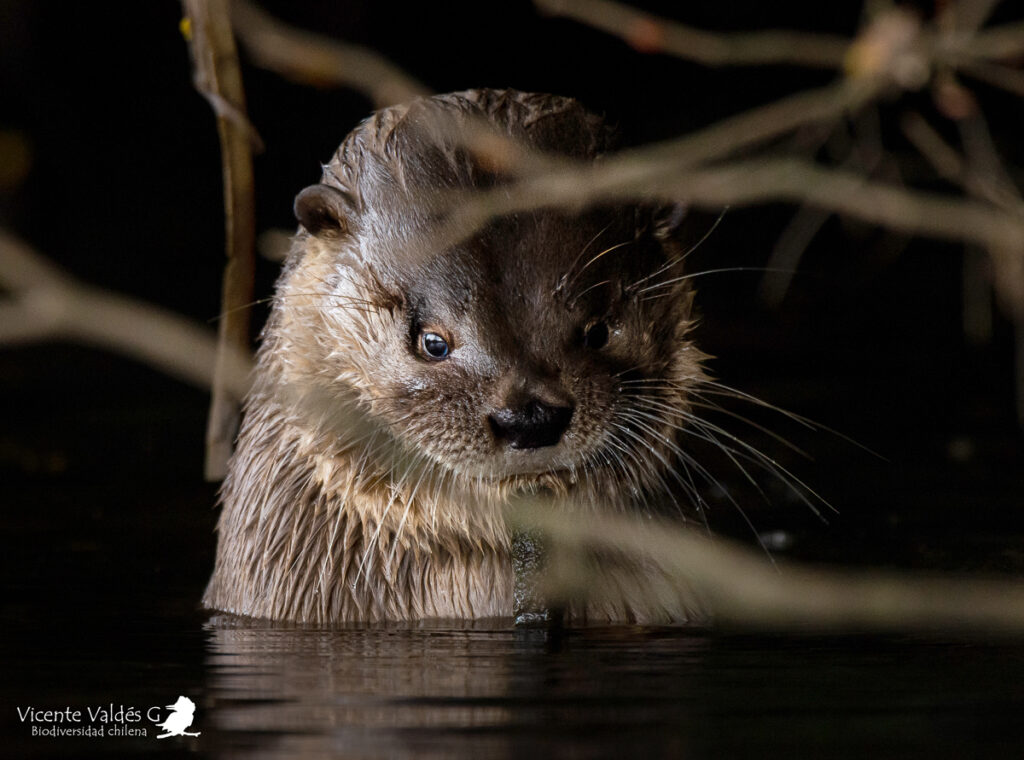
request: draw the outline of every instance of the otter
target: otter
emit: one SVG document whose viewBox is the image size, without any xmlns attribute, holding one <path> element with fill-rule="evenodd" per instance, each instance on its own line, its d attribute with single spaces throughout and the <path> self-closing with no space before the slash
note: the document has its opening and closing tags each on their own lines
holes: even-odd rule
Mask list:
<svg viewBox="0 0 1024 760">
<path fill-rule="evenodd" d="M 613 129 L 571 98 L 483 88 L 427 98 L 378 111 L 350 132 L 323 171 L 321 180 L 297 196 L 294 209 L 300 226 L 279 279 L 229 472 L 221 490 L 216 564 L 202 603 L 207 607 L 253 617 L 312 623 L 510 617 L 514 608 L 514 540 L 501 512 L 509 497 L 541 490 L 555 495 L 559 508 L 583 518 L 596 502 L 641 511 L 669 498 L 678 461 L 677 433 L 690 416 L 692 390 L 703 381 L 703 355 L 691 339 L 693 291 L 680 269 L 684 252 L 672 238 L 679 214 L 658 204 L 609 204 L 577 212 L 546 209 L 497 217 L 464 239 L 435 243 L 459 193 L 499 189 L 513 178 L 501 165 L 456 137 L 464 126 L 481 125 L 527 149 L 584 162 L 596 162 L 614 146 Z M 574 609 L 578 619 L 636 621 L 675 619 L 686 615 L 686 602 L 643 606 L 630 590 L 644 584 L 644 568 L 637 568 L 632 581 L 610 581 L 615 592 Z M 358 409 L 365 424 L 355 424 L 338 409 Z"/>
</svg>

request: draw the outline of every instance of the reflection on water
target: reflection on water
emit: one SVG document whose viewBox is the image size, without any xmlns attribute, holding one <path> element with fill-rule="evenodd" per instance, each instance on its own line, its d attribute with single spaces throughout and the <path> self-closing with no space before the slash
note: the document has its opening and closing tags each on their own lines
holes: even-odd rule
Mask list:
<svg viewBox="0 0 1024 760">
<path fill-rule="evenodd" d="M 668 673 L 683 687 L 685 667 L 706 644 L 699 635 L 674 632 L 662 640 L 632 629 L 572 633 L 567 640 L 538 629 L 513 629 L 502 622 L 470 624 L 456 623 L 325 630 L 272 627 L 220 616 L 211 620 L 208 664 L 214 723 L 225 749 L 245 748 L 259 758 L 340 752 L 346 757 L 514 756 L 543 744 L 560 744 L 563 757 L 592 756 L 606 746 L 662 748 L 677 746 L 679 734 L 651 729 L 654 723 L 667 725 L 691 696 L 685 688 L 673 696 L 663 690 Z M 635 660 L 638 646 L 646 653 Z"/>
<path fill-rule="evenodd" d="M 1019 677 L 1024 675 L 1024 652 L 1013 647 L 872 637 L 848 638 L 725 637 L 687 629 L 602 628 L 573 631 L 553 637 L 542 630 L 515 630 L 498 624 L 355 627 L 333 630 L 281 628 L 218 615 L 208 625 L 206 748 L 219 756 L 278 757 L 636 757 L 951 756 L 983 750 L 995 757 L 1024 746 L 1016 722 L 1024 703 Z"/>
</svg>

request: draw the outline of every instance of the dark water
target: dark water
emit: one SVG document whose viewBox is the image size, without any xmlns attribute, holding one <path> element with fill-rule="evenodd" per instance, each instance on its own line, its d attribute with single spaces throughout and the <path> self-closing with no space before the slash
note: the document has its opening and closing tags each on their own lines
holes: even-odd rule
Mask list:
<svg viewBox="0 0 1024 760">
<path fill-rule="evenodd" d="M 1019 743 L 1015 725 L 1024 697 L 1010 676 L 1024 674 L 1022 651 L 885 639 L 775 639 L 715 636 L 679 630 L 607 629 L 575 632 L 555 642 L 542 632 L 483 627 L 476 630 L 461 629 L 317 632 L 217 630 L 209 640 L 208 675 L 218 742 L 225 751 L 246 746 L 267 757 L 336 750 L 347 756 L 589 757 L 829 754 L 853 757 L 896 751 L 936 754 L 961 748 L 1001 755 Z"/>
<path fill-rule="evenodd" d="M 156 494 L 121 487 L 63 483 L 58 490 L 45 481 L 4 488 L 5 503 L 26 513 L 5 525 L 2 686 L 4 757 L 101 757 L 155 753 L 221 757 L 511 757 L 1012 757 L 1024 750 L 1024 641 L 893 635 L 803 636 L 678 628 L 603 627 L 563 632 L 512 628 L 507 621 L 318 629 L 278 626 L 201 613 L 194 608 L 211 561 L 212 488 L 168 485 Z M 84 709 L 109 704 L 139 709 L 147 736 L 87 738 L 31 736 L 31 726 L 18 721 L 17 707 Z M 197 737 L 160 740 L 145 711 L 172 704 L 180 694 L 195 700 Z"/>
</svg>

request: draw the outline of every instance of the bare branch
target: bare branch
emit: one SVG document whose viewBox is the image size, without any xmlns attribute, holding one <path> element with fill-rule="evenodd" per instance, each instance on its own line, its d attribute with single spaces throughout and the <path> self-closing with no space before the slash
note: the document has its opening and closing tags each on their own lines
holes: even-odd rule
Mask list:
<svg viewBox="0 0 1024 760">
<path fill-rule="evenodd" d="M 904 118 L 902 125 L 905 133 L 941 176 L 962 186 L 966 192 L 1004 211 L 1013 218 L 1024 221 L 1024 199 L 1008 174 L 996 150 L 984 119 L 980 112 L 959 122 L 967 157 L 962 157 L 933 129 L 919 115 L 910 115 Z M 1024 333 L 1024 281 L 1021 276 L 1022 259 L 1019 248 L 994 246 L 988 248 L 990 258 L 996 270 L 995 286 L 1005 312 L 1013 318 L 1018 330 Z M 1018 377 L 1018 408 L 1024 421 L 1024 377 Z"/>
<path fill-rule="evenodd" d="M 836 119 L 868 102 L 877 92 L 878 81 L 842 81 L 823 88 L 802 92 L 751 110 L 689 135 L 613 156 L 593 168 L 573 167 L 563 161 L 546 165 L 547 172 L 534 177 L 518 188 L 519 192 L 544 197 L 553 205 L 568 205 L 582 207 L 611 195 L 642 197 L 682 170 L 726 157 L 784 135 L 801 126 Z M 517 188 L 513 187 L 511 194 L 516 196 Z M 542 168 L 535 160 L 534 169 Z"/>
<path fill-rule="evenodd" d="M 762 556 L 719 539 L 712 542 L 693 532 L 665 522 L 642 520 L 605 511 L 589 514 L 584 521 L 565 514 L 540 498 L 508 509 L 509 522 L 519 527 L 542 531 L 572 557 L 580 548 L 624 552 L 633 558 L 655 562 L 669 577 L 705 602 L 715 620 L 745 627 L 826 630 L 847 630 L 860 628 L 905 630 L 925 628 L 1007 634 L 1024 631 L 1024 590 L 1017 583 L 946 577 L 927 578 L 877 572 L 830 571 L 797 565 L 783 565 L 777 573 Z M 554 598 L 570 598 L 580 590 L 571 573 L 545 578 L 546 592 Z"/>
<path fill-rule="evenodd" d="M 966 171 L 965 163 L 961 155 L 941 137 L 919 113 L 908 113 L 901 118 L 901 127 L 904 134 L 932 166 L 940 177 L 961 186 L 970 180 Z"/>
<path fill-rule="evenodd" d="M 377 53 L 361 46 L 345 44 L 326 37 L 287 26 L 247 0 L 233 0 L 231 11 L 235 31 L 256 65 L 276 72 L 301 84 L 343 86 L 355 89 L 365 94 L 379 108 L 408 100 L 416 96 L 429 94 L 430 90 Z"/>
<path fill-rule="evenodd" d="M 980 61 L 976 62 L 969 61 L 962 64 L 961 68 L 963 72 L 975 78 L 992 86 L 997 87 L 1015 95 L 1024 96 L 1024 72 L 1002 65 L 989 63 Z"/>
<path fill-rule="evenodd" d="M 213 386 L 215 366 L 221 374 L 217 378 L 233 396 L 240 398 L 247 392 L 251 362 L 247 352 L 240 352 L 229 347 L 221 359 L 216 338 L 212 332 L 179 316 L 148 304 L 84 285 L 42 258 L 19 240 L 0 229 L 0 282 L 12 293 L 0 306 L 0 344 L 14 344 L 31 340 L 68 339 L 112 350 L 148 364 L 163 372 L 204 388 Z"/>
<path fill-rule="evenodd" d="M 899 80 L 900 55 L 921 32 L 913 15 L 897 8 L 880 13 L 856 40 L 830 35 L 787 30 L 773 30 L 745 33 L 718 33 L 699 29 L 637 10 L 613 0 L 535 0 L 536 7 L 544 13 L 570 18 L 621 38 L 640 52 L 669 54 L 709 66 L 790 64 L 813 68 L 845 69 L 852 74 L 884 67 Z M 982 59 L 1005 60 L 1024 55 L 1024 22 L 1014 22 L 978 32 L 999 0 L 965 0 L 950 6 L 948 12 L 941 14 L 934 37 L 934 47 L 926 53 L 935 60 L 956 66 L 969 63 L 980 64 Z M 919 59 L 915 68 L 921 69 L 912 77 L 920 85 L 927 73 L 927 61 Z"/>
<path fill-rule="evenodd" d="M 802 203 L 843 213 L 897 230 L 949 240 L 973 242 L 991 248 L 1024 252 L 1024 219 L 974 201 L 898 188 L 870 180 L 854 172 L 829 169 L 798 159 L 753 159 L 702 170 L 676 168 L 661 149 L 610 160 L 604 165 L 566 170 L 526 179 L 517 184 L 471 198 L 455 214 L 447 234 L 458 240 L 496 216 L 548 206 L 578 209 L 596 203 L 629 198 L 655 198 L 686 201 L 700 206 L 721 207 L 780 200 Z M 662 156 L 661 166 L 652 167 L 652 155 Z"/>
<path fill-rule="evenodd" d="M 207 432 L 206 475 L 211 481 L 224 478 L 238 424 L 241 396 L 230 393 L 228 386 L 219 380 L 227 370 L 229 351 L 249 352 L 249 311 L 243 307 L 252 301 L 254 282 L 254 246 L 255 236 L 253 171 L 251 149 L 252 132 L 245 117 L 244 91 L 228 11 L 228 0 L 182 0 L 191 31 L 190 44 L 197 88 L 214 104 L 221 147 L 226 223 L 226 261 L 222 295 L 222 318 L 219 324 L 219 338 L 222 348 L 218 362 Z"/>
<path fill-rule="evenodd" d="M 808 204 L 802 204 L 781 233 L 768 260 L 760 288 L 761 298 L 768 305 L 778 306 L 785 296 L 804 252 L 832 214 L 832 210 L 813 207 Z M 878 109 L 874 108 L 863 109 L 852 133 L 840 133 L 843 139 L 832 141 L 846 145 L 844 149 L 835 146 L 829 151 L 834 154 L 840 150 L 844 153 L 833 157 L 838 161 L 838 168 L 857 171 L 869 177 L 875 174 L 885 155 L 879 132 Z"/>
<path fill-rule="evenodd" d="M 936 194 L 902 189 L 869 180 L 857 173 L 829 169 L 796 159 L 771 159 L 741 163 L 680 178 L 674 193 L 698 203 L 718 205 L 735 205 L 773 200 L 797 201 L 832 210 L 897 230 L 953 241 L 963 241 L 1024 251 L 1024 220 L 980 203 Z"/>
<path fill-rule="evenodd" d="M 964 44 L 964 50 L 967 54 L 981 58 L 1001 60 L 1014 58 L 1024 55 L 1024 22 L 1014 22 L 981 31 Z"/>
<path fill-rule="evenodd" d="M 768 261 L 760 290 L 763 301 L 770 306 L 778 306 L 787 294 L 801 257 L 832 214 L 829 210 L 804 204 L 798 208 L 793 217 L 778 238 Z"/>
<path fill-rule="evenodd" d="M 534 0 L 538 9 L 551 15 L 568 17 L 621 38 L 640 52 L 669 54 L 709 66 L 787 64 L 836 69 L 842 67 L 850 41 L 842 37 L 785 30 L 724 34 L 709 32 L 642 12 L 611 0 Z"/>
</svg>

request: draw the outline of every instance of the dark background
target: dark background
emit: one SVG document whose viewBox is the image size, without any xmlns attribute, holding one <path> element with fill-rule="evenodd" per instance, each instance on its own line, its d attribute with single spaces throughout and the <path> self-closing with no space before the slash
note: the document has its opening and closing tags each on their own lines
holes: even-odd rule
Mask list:
<svg viewBox="0 0 1024 760">
<path fill-rule="evenodd" d="M 273 748 L 275 742 L 308 737 L 310 714 L 333 749 L 362 734 L 343 719 L 365 679 L 376 685 L 368 716 L 416 704 L 466 707 L 508 705 L 511 718 L 497 728 L 394 730 L 417 749 L 502 743 L 541 758 L 558 738 L 564 755 L 681 754 L 679 746 L 697 747 L 697 756 L 792 756 L 795 747 L 817 756 L 911 756 L 939 757 L 973 752 L 982 738 L 993 757 L 1019 747 L 1021 653 L 1017 649 L 866 639 L 694 638 L 689 634 L 573 633 L 562 656 L 533 631 L 498 631 L 437 659 L 439 635 L 414 631 L 389 637 L 362 630 L 288 635 L 240 631 L 241 650 L 196 607 L 213 562 L 216 486 L 201 481 L 207 395 L 127 359 L 91 347 L 49 343 L 0 349 L 0 703 L 13 757 L 109 756 L 127 752 Z M 758 271 L 698 277 L 699 341 L 721 381 L 836 430 L 810 430 L 747 404 L 729 408 L 789 438 L 809 455 L 803 458 L 738 420 L 718 420 L 792 470 L 834 507 L 823 520 L 766 474 L 763 500 L 723 461 L 709 464 L 741 504 L 753 527 L 714 489 L 707 489 L 716 531 L 748 541 L 775 531 L 775 555 L 834 563 L 1020 576 L 1023 565 L 1024 446 L 1014 413 L 1012 329 L 996 312 L 991 342 L 972 346 L 961 331 L 962 249 L 831 219 L 807 251 L 789 296 L 773 311 L 760 304 Z M 20 134 L 32 158 L 23 183 L 0 193 L 0 223 L 86 283 L 133 296 L 216 326 L 223 259 L 223 215 L 219 152 L 213 112 L 194 89 L 176 1 L 102 3 L 0 0 L 0 132 Z M 664 56 L 642 56 L 614 38 L 565 20 L 541 18 L 525 3 L 279 2 L 265 6 L 289 23 L 376 48 L 437 92 L 489 85 L 573 95 L 620 126 L 626 145 L 672 137 L 789 93 L 828 82 L 832 74 L 787 68 L 707 69 Z M 291 201 L 372 105 L 356 93 L 300 87 L 243 63 L 249 112 L 268 149 L 255 159 L 258 230 L 293 227 Z M 197 700 L 199 742 L 37 740 L 16 722 L 14 705 L 169 704 L 178 693 Z M 859 4 L 740 1 L 645 5 L 707 29 L 789 27 L 849 34 L 857 27 Z M 763 266 L 794 208 L 733 209 L 693 258 L 693 270 Z M 883 105 L 872 122 L 906 179 L 942 191 L 893 127 L 903 108 L 914 107 L 935 118 L 926 92 Z M 998 146 L 1020 181 L 1022 101 L 979 88 Z M 259 261 L 257 297 L 269 296 L 278 266 Z M 698 237 L 714 220 L 713 214 L 694 214 L 685 233 Z M 449 687 L 448 676 L 465 677 L 468 691 Z"/>
<path fill-rule="evenodd" d="M 733 408 L 790 438 L 811 455 L 803 460 L 735 421 L 730 428 L 755 441 L 811 485 L 838 511 L 823 522 L 766 477 L 771 507 L 741 491 L 754 531 L 724 502 L 714 520 L 721 530 L 751 540 L 755 531 L 785 530 L 796 555 L 815 559 L 956 569 L 1016 569 L 1023 491 L 1021 434 L 1013 415 L 1012 328 L 996 313 L 991 343 L 970 346 L 960 329 L 962 249 L 832 220 L 807 250 L 790 294 L 778 309 L 768 310 L 757 300 L 758 272 L 699 277 L 700 341 L 721 381 L 809 417 L 840 434 L 808 431 L 752 407 Z M 0 128 L 19 133 L 30 146 L 31 168 L 23 183 L 0 198 L 0 222 L 85 282 L 134 296 L 215 326 L 223 258 L 223 219 L 218 142 L 211 108 L 193 89 L 177 2 L 79 3 L 7 0 L 0 2 Z M 145 583 L 176 584 L 197 598 L 211 563 L 214 489 L 201 481 L 206 394 L 100 349 L 53 343 L 0 349 L 0 473 L 8 578 L 31 573 L 121 576 L 129 589 Z M 573 95 L 620 126 L 626 145 L 672 137 L 791 92 L 828 82 L 833 74 L 785 67 L 708 69 L 660 55 L 643 56 L 616 39 L 566 20 L 541 18 L 528 3 L 340 3 L 312 0 L 264 4 L 284 21 L 378 49 L 437 92 L 486 85 Z M 290 208 L 296 192 L 319 178 L 319 165 L 372 105 L 356 92 L 301 87 L 244 63 L 249 113 L 267 148 L 256 160 L 258 230 L 295 227 Z M 742 2 L 686 4 L 687 23 L 722 30 L 788 27 L 848 34 L 858 26 L 858 3 Z M 772 205 L 731 211 L 694 258 L 695 269 L 763 265 L 794 209 Z M 1021 101 L 979 89 L 999 145 L 1014 170 L 1020 161 Z M 928 110 L 927 93 L 879 109 L 881 140 L 912 178 L 928 176 L 891 125 L 907 102 Z M 259 262 L 257 297 L 269 295 L 277 265 Z M 694 214 L 689 234 L 705 230 L 714 216 Z M 670 15 L 676 6 L 668 2 L 644 6 Z M 722 481 L 739 489 L 735 473 L 725 472 Z M 844 436 L 878 453 L 873 457 Z"/>
</svg>

